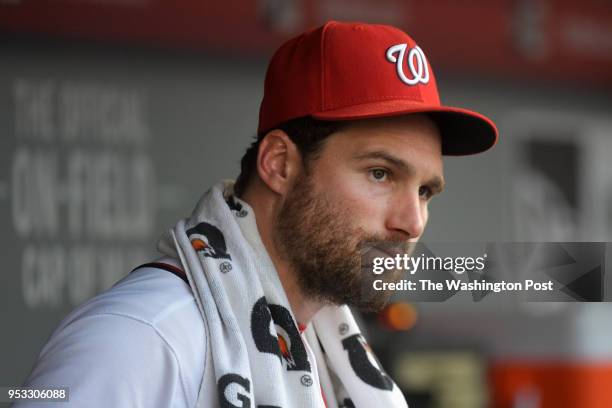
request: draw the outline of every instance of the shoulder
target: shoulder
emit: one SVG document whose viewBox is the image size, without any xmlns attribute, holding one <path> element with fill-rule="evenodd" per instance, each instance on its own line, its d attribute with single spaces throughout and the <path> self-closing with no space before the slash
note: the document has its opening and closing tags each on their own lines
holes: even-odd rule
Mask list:
<svg viewBox="0 0 612 408">
<path fill-rule="evenodd" d="M 29 379 L 28 383 L 66 381 L 78 393 L 75 397 L 91 394 L 90 388 L 92 384 L 100 384 L 100 388 L 108 387 L 108 398 L 143 398 L 148 401 L 162 401 L 168 394 L 194 403 L 204 374 L 209 351 L 206 328 L 190 289 L 183 280 L 162 269 L 148 267 L 135 270 L 111 288 L 78 307 L 62 321 L 43 349 Z M 139 394 L 154 386 L 161 386 L 167 394 L 156 396 L 151 400 Z"/>
<path fill-rule="evenodd" d="M 207 336 L 205 325 L 191 290 L 182 279 L 162 269 L 148 266 L 139 268 L 130 273 L 109 289 L 76 308 L 62 321 L 54 334 L 66 330 L 70 331 L 69 327 L 76 324 L 80 327 L 89 327 L 102 324 L 102 320 L 108 324 L 128 325 L 142 331 L 142 326 L 147 326 L 149 331 L 162 339 L 168 346 L 178 352 L 187 349 L 191 354 L 202 349 L 203 341 Z"/>
<path fill-rule="evenodd" d="M 76 320 L 89 316 L 99 314 L 119 314 L 149 323 L 153 325 L 170 313 L 180 311 L 181 315 L 193 317 L 199 316 L 199 312 L 190 288 L 182 279 L 162 269 L 148 266 L 138 268 L 127 275 L 110 288 L 79 306 L 64 319 L 61 325 L 66 325 Z"/>
</svg>

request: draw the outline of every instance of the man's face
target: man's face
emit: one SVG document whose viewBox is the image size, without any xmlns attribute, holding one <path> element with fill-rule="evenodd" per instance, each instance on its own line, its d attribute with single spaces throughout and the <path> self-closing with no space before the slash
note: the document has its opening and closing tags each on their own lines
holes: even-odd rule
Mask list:
<svg viewBox="0 0 612 408">
<path fill-rule="evenodd" d="M 443 189 L 443 170 L 440 135 L 434 123 L 423 114 L 402 117 L 357 121 L 327 138 L 317 158 L 310 161 L 306 169 L 300 174 L 281 211 L 276 228 L 275 243 L 281 254 L 294 266 L 302 292 L 310 298 L 333 304 L 346 304 L 365 310 L 380 310 L 390 295 L 381 291 L 374 295 L 370 284 L 368 296 L 362 296 L 373 276 L 361 268 L 360 249 L 364 243 L 382 241 L 417 242 L 428 220 L 428 204 L 432 196 Z"/>
</svg>

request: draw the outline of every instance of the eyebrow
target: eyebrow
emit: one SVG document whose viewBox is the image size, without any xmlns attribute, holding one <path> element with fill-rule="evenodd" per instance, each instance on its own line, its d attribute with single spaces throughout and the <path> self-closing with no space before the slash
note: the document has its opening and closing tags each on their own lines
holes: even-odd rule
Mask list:
<svg viewBox="0 0 612 408">
<path fill-rule="evenodd" d="M 360 161 L 371 159 L 377 159 L 385 161 L 404 172 L 411 174 L 416 174 L 416 168 L 411 164 L 382 150 L 378 150 L 357 154 L 353 156 L 353 159 Z M 444 191 L 445 184 L 444 180 L 439 176 L 433 176 L 426 184 L 437 193 Z"/>
</svg>

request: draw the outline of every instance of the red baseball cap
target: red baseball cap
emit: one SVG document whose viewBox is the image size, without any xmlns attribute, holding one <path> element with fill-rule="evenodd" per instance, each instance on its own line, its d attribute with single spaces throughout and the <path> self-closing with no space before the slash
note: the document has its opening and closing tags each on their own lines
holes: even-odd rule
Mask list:
<svg viewBox="0 0 612 408">
<path fill-rule="evenodd" d="M 269 63 L 264 86 L 264 95 L 260 108 L 258 131 L 261 135 L 286 121 L 307 115 L 320 120 L 346 120 L 395 116 L 413 113 L 428 113 L 437 124 L 442 134 L 442 153 L 446 155 L 465 155 L 481 152 L 490 148 L 497 142 L 498 132 L 494 122 L 481 114 L 460 108 L 441 105 L 433 71 L 425 55 L 412 38 L 402 31 L 392 26 L 331 21 L 320 27 L 306 32 L 286 42 L 276 52 Z"/>
</svg>

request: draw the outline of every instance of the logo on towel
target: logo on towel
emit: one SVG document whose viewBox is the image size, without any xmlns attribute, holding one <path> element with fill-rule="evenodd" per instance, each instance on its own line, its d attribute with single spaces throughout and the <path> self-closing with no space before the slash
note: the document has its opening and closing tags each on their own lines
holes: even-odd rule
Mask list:
<svg viewBox="0 0 612 408">
<path fill-rule="evenodd" d="M 351 399 L 347 398 L 346 398 L 341 402 L 339 404 L 339 408 L 355 408 L 355 406 Z"/>
<path fill-rule="evenodd" d="M 343 347 L 347 351 L 351 366 L 358 377 L 366 383 L 374 387 L 384 390 L 392 390 L 394 384 L 387 374 L 382 370 L 382 366 L 361 334 L 356 334 L 346 338 L 342 341 Z"/>
<path fill-rule="evenodd" d="M 219 259 L 227 259 L 231 260 L 231 256 L 227 252 L 227 246 L 223 235 L 218 228 L 206 222 L 202 222 L 186 231 L 193 248 L 198 252 L 203 254 L 204 256 Z"/>
<path fill-rule="evenodd" d="M 248 408 L 252 407 L 252 400 L 250 396 L 251 383 L 248 378 L 246 378 L 234 373 L 231 373 L 221 376 L 217 384 L 218 397 L 221 408 Z M 275 405 L 264 405 L 258 404 L 255 408 L 283 408 Z"/>
<path fill-rule="evenodd" d="M 409 50 L 407 58 L 406 57 L 406 53 L 407 43 L 391 46 L 386 53 L 386 57 L 389 62 L 396 64 L 396 70 L 401 81 L 408 85 L 416 85 L 420 83 L 425 84 L 429 83 L 429 70 L 426 57 L 421 48 L 417 46 Z M 404 71 L 404 66 L 407 66 L 410 72 L 411 78 L 406 75 Z"/>
<path fill-rule="evenodd" d="M 240 217 L 244 217 L 248 215 L 248 213 L 244 208 L 243 206 L 234 195 L 229 195 L 226 200 L 226 202 L 231 210 L 235 212 L 236 216 Z"/>
<path fill-rule="evenodd" d="M 251 313 L 251 328 L 254 341 L 257 348 L 260 352 L 273 354 L 279 357 L 280 362 L 288 371 L 301 370 L 310 372 L 311 368 L 304 345 L 301 338 L 296 325 L 289 311 L 281 305 L 272 304 L 268 304 L 265 297 L 261 297 L 255 304 Z"/>
<path fill-rule="evenodd" d="M 230 373 L 222 376 L 218 381 L 217 386 L 220 406 L 230 408 L 250 407 L 251 403 L 251 399 L 249 398 L 250 390 L 250 380 L 237 374 Z M 235 405 L 239 403 L 241 405 Z"/>
</svg>

